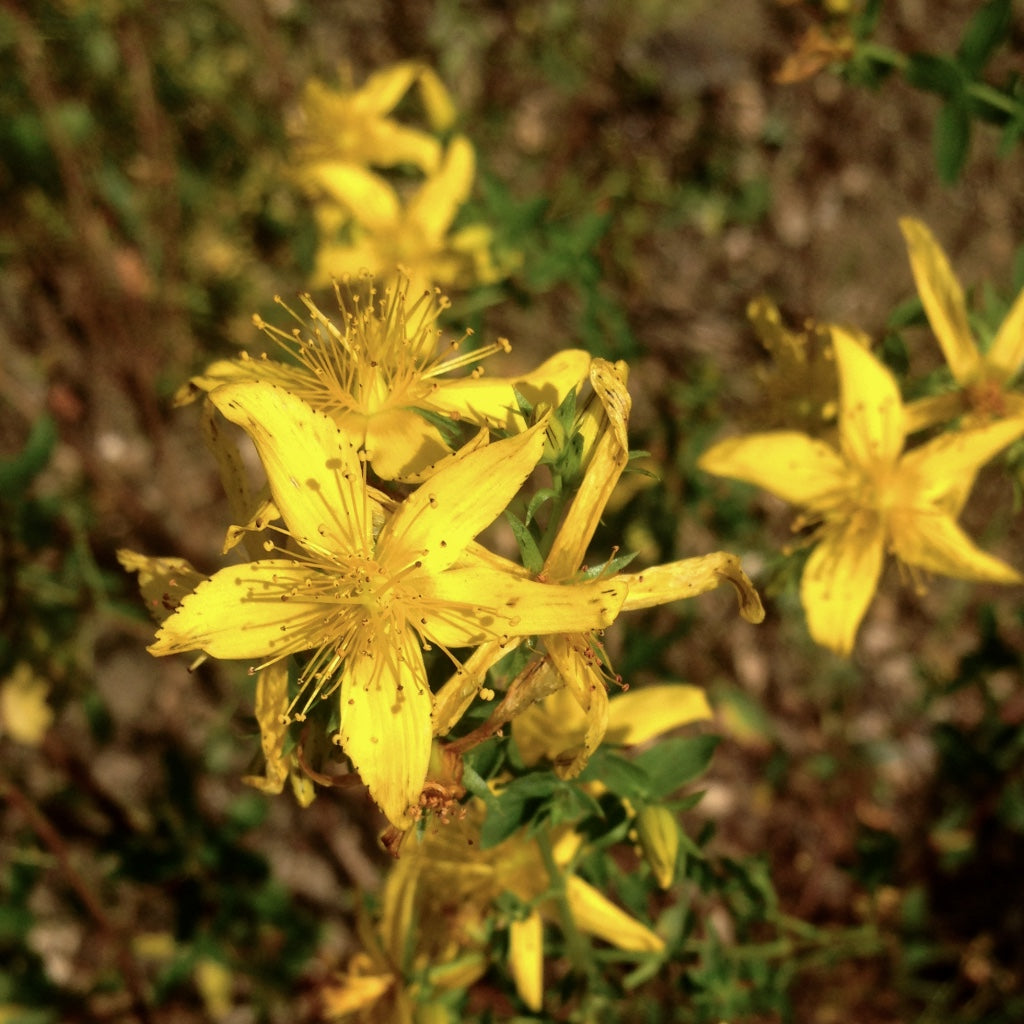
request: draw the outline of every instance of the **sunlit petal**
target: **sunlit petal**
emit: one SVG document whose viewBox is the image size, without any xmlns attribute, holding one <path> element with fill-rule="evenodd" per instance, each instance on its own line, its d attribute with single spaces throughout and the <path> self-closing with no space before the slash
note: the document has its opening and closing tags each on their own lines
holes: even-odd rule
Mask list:
<svg viewBox="0 0 1024 1024">
<path fill-rule="evenodd" d="M 199 649 L 214 657 L 229 659 L 254 659 L 282 655 L 318 647 L 323 633 L 323 618 L 330 608 L 319 596 L 319 590 L 309 591 L 307 584 L 324 578 L 322 573 L 286 559 L 269 559 L 224 568 L 202 583 L 182 601 L 178 609 L 161 627 L 148 650 L 155 655 L 166 655 Z"/>
<path fill-rule="evenodd" d="M 891 525 L 893 549 L 897 556 L 906 563 L 928 571 L 957 578 L 1011 584 L 1023 582 L 1021 575 L 1007 564 L 979 549 L 951 517 L 936 513 L 926 516 L 917 516 L 912 519 L 896 517 Z"/>
<path fill-rule="evenodd" d="M 846 331 L 833 326 L 831 334 L 837 362 L 841 395 L 839 425 L 842 451 L 848 460 L 869 472 L 881 465 L 894 462 L 899 456 L 904 444 L 905 432 L 903 408 L 898 386 L 892 374 L 875 356 Z"/>
<path fill-rule="evenodd" d="M 908 253 L 919 296 L 955 380 L 962 385 L 972 381 L 979 369 L 980 357 L 969 327 L 963 291 L 951 268 L 947 257 L 927 226 L 917 219 L 903 218 L 899 221 L 908 249 Z"/>
<path fill-rule="evenodd" d="M 418 642 L 410 630 L 394 643 L 382 645 L 372 653 L 346 659 L 342 671 L 340 694 L 341 725 L 338 739 L 374 799 L 391 822 L 401 828 L 410 823 L 410 809 L 416 807 L 426 778 L 432 737 L 431 715 L 432 699 Z"/>
<path fill-rule="evenodd" d="M 1024 363 L 1024 290 L 1022 290 L 998 330 L 991 347 L 985 358 L 985 363 L 996 372 L 1001 383 L 1006 384 L 1016 377 Z"/>
<path fill-rule="evenodd" d="M 294 536 L 307 550 L 367 555 L 372 545 L 372 514 L 364 478 L 364 469 L 353 441 L 343 434 L 334 421 L 274 384 L 242 383 L 218 389 L 209 397 L 225 417 L 245 429 L 258 449 L 277 508 Z"/>
<path fill-rule="evenodd" d="M 575 875 L 569 875 L 566 880 L 567 895 L 570 908 L 577 926 L 581 931 L 605 940 L 617 948 L 634 952 L 660 952 L 664 947 L 664 941 L 647 927 L 629 915 L 587 882 Z"/>
<path fill-rule="evenodd" d="M 885 531 L 876 513 L 858 510 L 844 521 L 830 524 L 805 566 L 801 582 L 801 600 L 806 613 L 810 633 L 815 640 L 841 654 L 847 655 L 851 652 L 859 625 L 875 593 L 884 558 Z"/>
<path fill-rule="evenodd" d="M 697 465 L 706 472 L 756 485 L 792 503 L 812 507 L 826 507 L 851 486 L 852 478 L 851 470 L 832 447 L 803 433 L 788 431 L 774 431 L 726 439 L 713 446 L 700 457 Z"/>
<path fill-rule="evenodd" d="M 402 551 L 419 561 L 426 573 L 438 573 L 454 563 L 473 539 L 505 509 L 537 465 L 544 448 L 546 418 L 528 431 L 482 447 L 472 445 L 443 462 L 441 468 L 405 500 L 382 531 L 379 540 L 380 551 Z"/>
<path fill-rule="evenodd" d="M 609 704 L 609 715 L 606 742 L 624 745 L 636 745 L 693 722 L 710 720 L 712 713 L 705 691 L 700 687 L 682 684 L 664 684 L 634 688 L 612 698 Z"/>
</svg>

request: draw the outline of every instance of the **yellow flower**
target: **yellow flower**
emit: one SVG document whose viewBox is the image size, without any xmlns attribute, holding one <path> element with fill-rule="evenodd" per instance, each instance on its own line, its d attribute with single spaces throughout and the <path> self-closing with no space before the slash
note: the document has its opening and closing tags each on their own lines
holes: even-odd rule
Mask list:
<svg viewBox="0 0 1024 1024">
<path fill-rule="evenodd" d="M 838 449 L 798 432 L 780 431 L 742 436 L 720 442 L 703 455 L 699 464 L 705 471 L 753 483 L 808 510 L 797 524 L 818 523 L 817 544 L 806 565 L 801 582 L 801 597 L 813 639 L 844 655 L 852 650 L 856 632 L 876 589 L 886 550 L 908 566 L 949 576 L 1005 583 L 1021 582 L 1018 572 L 977 548 L 955 522 L 979 468 L 1000 450 L 1024 433 L 1024 419 L 1005 420 L 982 427 L 944 434 L 909 452 L 903 452 L 908 425 L 896 382 L 890 372 L 848 332 L 832 329 L 841 387 Z"/>
<path fill-rule="evenodd" d="M 298 681 L 307 695 L 301 716 L 316 699 L 340 691 L 340 730 L 336 738 L 392 824 L 405 828 L 424 784 L 431 744 L 432 701 L 420 642 L 448 649 L 542 633 L 551 628 L 593 629 L 612 621 L 625 593 L 616 583 L 597 582 L 584 589 L 552 587 L 519 579 L 476 557 L 472 539 L 504 509 L 538 462 L 544 445 L 544 421 L 524 433 L 484 446 L 474 442 L 446 460 L 429 481 L 408 497 L 378 529 L 381 511 L 369 489 L 356 444 L 329 418 L 273 384 L 246 382 L 217 388 L 209 397 L 221 413 L 249 433 L 261 458 L 275 506 L 284 521 L 285 545 L 268 544 L 271 557 L 220 570 L 197 587 L 162 625 L 150 650 L 158 656 L 199 649 L 217 658 L 264 659 L 264 665 L 299 652 L 312 652 Z"/>
<path fill-rule="evenodd" d="M 340 326 L 323 314 L 308 296 L 302 298 L 310 318 L 304 335 L 284 331 L 257 319 L 257 324 L 291 360 L 287 362 L 264 358 L 217 361 L 191 382 L 178 398 L 181 402 L 226 383 L 248 379 L 276 383 L 331 416 L 366 456 L 381 479 L 417 479 L 426 468 L 450 451 L 440 429 L 426 417 L 439 416 L 501 430 L 515 430 L 516 390 L 533 403 L 555 406 L 585 378 L 591 357 L 582 350 L 563 350 L 526 375 L 508 378 L 485 378 L 479 365 L 468 377 L 449 374 L 477 364 L 489 355 L 510 349 L 506 340 L 473 352 L 458 353 L 459 342 L 444 340 L 436 321 L 447 304 L 434 295 L 421 295 L 411 302 L 402 283 L 378 295 L 371 282 L 368 301 L 337 292 L 343 319 Z"/>
<path fill-rule="evenodd" d="M 8 677 L 0 683 L 0 735 L 5 733 L 17 742 L 30 746 L 39 746 L 53 722 L 54 712 L 47 702 L 50 685 L 48 680 L 36 674 L 27 662 L 19 662 Z"/>
<path fill-rule="evenodd" d="M 980 421 L 994 417 L 1015 416 L 1024 413 L 1024 397 L 1010 388 L 1024 364 L 1024 290 L 1019 294 L 986 352 L 980 350 L 969 326 L 964 292 L 953 272 L 945 254 L 926 225 L 915 219 L 905 218 L 900 221 L 920 299 L 959 390 L 953 393 L 924 398 L 909 404 L 906 409 L 908 434 L 938 423 L 948 422 L 965 413 Z"/>
<path fill-rule="evenodd" d="M 480 923 L 494 918 L 501 894 L 512 893 L 524 906 L 526 916 L 508 922 L 510 937 L 508 965 L 521 998 L 535 1012 L 540 1012 L 543 993 L 543 920 L 573 927 L 581 933 L 603 940 L 621 950 L 643 954 L 663 951 L 663 939 L 570 869 L 582 844 L 582 836 L 566 829 L 553 838 L 550 859 L 544 856 L 538 839 L 522 829 L 494 847 L 481 848 L 480 830 L 484 807 L 477 797 L 467 804 L 465 817 L 447 824 L 428 827 L 421 838 L 410 832 L 401 846 L 401 857 L 393 866 L 385 886 L 384 905 L 409 907 L 406 930 L 417 936 L 416 946 L 436 963 L 454 959 L 457 952 L 485 948 Z M 380 932 L 390 932 L 386 917 Z M 564 902 L 558 898 L 558 890 L 564 891 Z M 562 917 L 567 908 L 571 923 Z"/>
<path fill-rule="evenodd" d="M 489 736 L 536 701 L 566 686 L 586 716 L 586 728 L 582 743 L 558 762 L 558 771 L 567 778 L 579 773 L 605 734 L 608 720 L 608 696 L 605 679 L 613 676 L 599 637 L 591 630 L 574 630 L 562 623 L 543 640 L 545 654 L 540 661 L 531 662 L 513 683 L 487 723 L 449 746 L 456 754 Z M 628 461 L 627 423 L 631 404 L 626 387 L 626 366 L 597 359 L 591 365 L 591 381 L 604 413 L 595 441 L 585 444 L 586 470 L 581 486 L 564 516 L 538 579 L 564 585 L 567 590 L 590 585 L 582 562 L 605 507 Z M 717 553 L 658 566 L 636 573 L 598 576 L 628 588 L 622 610 L 641 609 L 695 596 L 728 581 L 737 589 L 742 614 L 750 621 L 760 622 L 764 613 L 758 596 L 733 554 Z M 438 736 L 447 733 L 465 711 L 482 684 L 483 675 L 503 653 L 493 644 L 482 646 L 438 695 L 435 726 Z M 526 575 L 526 570 L 508 564 L 508 571 Z"/>
<path fill-rule="evenodd" d="M 433 70 L 421 63 L 403 62 L 372 73 L 361 88 L 333 88 L 314 78 L 305 85 L 296 149 L 300 175 L 311 167 L 327 174 L 332 167 L 359 166 L 393 167 L 410 163 L 427 173 L 435 172 L 440 160 L 441 145 L 433 135 L 401 123 L 390 116 L 413 86 L 417 85 L 432 128 L 440 132 L 450 127 L 455 115 L 449 94 Z"/>
<path fill-rule="evenodd" d="M 476 162 L 473 147 L 467 139 L 459 135 L 450 141 L 437 169 L 404 198 L 389 182 L 364 168 L 347 165 L 314 165 L 303 175 L 307 187 L 315 196 L 315 208 L 321 239 L 312 280 L 313 287 L 327 284 L 334 278 L 367 270 L 381 278 L 393 277 L 398 267 L 408 277 L 412 294 L 438 287 L 452 287 L 498 280 L 505 272 L 491 261 L 491 232 L 484 224 L 471 224 L 452 232 L 453 221 L 472 191 Z"/>
</svg>

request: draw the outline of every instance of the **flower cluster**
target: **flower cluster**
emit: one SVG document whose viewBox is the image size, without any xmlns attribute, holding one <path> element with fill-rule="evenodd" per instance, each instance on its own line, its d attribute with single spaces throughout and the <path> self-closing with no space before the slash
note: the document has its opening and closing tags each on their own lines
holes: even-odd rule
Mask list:
<svg viewBox="0 0 1024 1024">
<path fill-rule="evenodd" d="M 181 401 L 204 396 L 206 434 L 222 468 L 234 518 L 224 548 L 243 559 L 205 578 L 185 562 L 122 552 L 161 623 L 152 654 L 192 653 L 251 662 L 258 675 L 257 707 L 268 770 L 255 784 L 278 791 L 290 775 L 304 794 L 312 782 L 331 782 L 321 736 L 332 739 L 393 826 L 392 842 L 428 809 L 449 810 L 436 801 L 438 780 L 458 786 L 460 757 L 539 701 L 565 688 L 583 713 L 582 731 L 551 756 L 560 773 L 578 775 L 605 734 L 610 687 L 616 680 L 600 634 L 624 611 L 691 597 L 729 580 L 737 588 L 742 614 L 757 622 L 764 611 L 735 557 L 723 551 L 627 574 L 623 556 L 588 569 L 585 555 L 609 498 L 629 460 L 626 368 L 571 349 L 554 354 L 529 374 L 489 378 L 469 365 L 507 350 L 507 342 L 464 353 L 435 326 L 443 304 L 432 295 L 409 297 L 403 282 L 380 291 L 371 277 L 338 285 L 340 317 L 332 320 L 306 297 L 307 316 L 292 333 L 258 322 L 279 351 L 217 362 L 183 389 Z M 487 672 L 516 650 L 524 653 L 485 722 L 455 738 L 453 734 L 468 711 L 495 697 Z M 512 561 L 476 540 L 504 512 L 515 525 L 523 561 Z M 263 467 L 266 484 L 252 486 L 224 420 L 248 434 Z M 518 517 L 507 511 L 541 465 L 552 479 Z"/>
<path fill-rule="evenodd" d="M 473 147 L 465 136 L 451 133 L 457 116 L 451 98 L 435 72 L 423 63 L 405 62 L 372 73 L 360 89 L 350 83 L 336 88 L 316 79 L 307 83 L 294 130 L 293 175 L 312 200 L 320 240 L 312 284 L 323 285 L 345 274 L 368 270 L 382 280 L 390 280 L 401 266 L 415 293 L 432 286 L 448 288 L 493 282 L 505 275 L 512 256 L 496 262 L 491 231 L 484 223 L 455 224 L 473 188 L 477 164 Z M 404 123 L 395 114 L 415 86 L 426 121 L 425 128 Z"/>
<path fill-rule="evenodd" d="M 1016 570 L 978 548 L 957 523 L 981 466 L 1024 434 L 1024 397 L 1012 387 L 1024 359 L 1024 292 L 1016 299 L 988 347 L 982 350 L 972 335 L 964 294 L 941 248 L 924 223 L 906 218 L 901 223 L 922 305 L 948 364 L 953 386 L 943 392 L 904 403 L 895 375 L 873 353 L 865 336 L 833 324 L 828 328 L 838 376 L 838 441 L 834 445 L 814 434 L 790 429 L 749 434 L 722 440 L 702 455 L 700 466 L 709 472 L 755 484 L 804 509 L 793 528 L 813 527 L 813 549 L 802 574 L 801 595 L 811 636 L 841 654 L 850 654 L 860 624 L 876 591 L 886 553 L 891 553 L 919 579 L 922 571 L 973 580 L 1010 584 L 1024 581 Z M 929 440 L 907 447 L 912 435 L 930 429 Z"/>
</svg>

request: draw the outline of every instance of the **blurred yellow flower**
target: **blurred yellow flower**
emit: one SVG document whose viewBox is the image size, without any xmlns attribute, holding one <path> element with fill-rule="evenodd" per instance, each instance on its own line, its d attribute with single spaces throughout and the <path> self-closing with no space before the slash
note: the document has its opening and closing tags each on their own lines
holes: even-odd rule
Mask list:
<svg viewBox="0 0 1024 1024">
<path fill-rule="evenodd" d="M 259 380 L 277 384 L 330 416 L 355 441 L 381 479 L 415 479 L 451 449 L 432 417 L 442 417 L 507 431 L 516 429 L 516 390 L 534 404 L 554 407 L 585 378 L 591 357 L 583 350 L 562 350 L 529 373 L 516 377 L 485 377 L 480 364 L 485 358 L 511 348 L 505 339 L 474 351 L 459 353 L 460 340 L 447 340 L 436 324 L 447 301 L 430 293 L 410 298 L 403 282 L 378 293 L 370 278 L 368 295 L 337 289 L 341 320 L 337 325 L 306 296 L 307 321 L 292 313 L 305 332 L 287 332 L 257 319 L 257 324 L 290 361 L 242 358 L 215 362 L 180 393 L 179 402 L 189 401 L 197 394 L 234 381 Z M 470 375 L 451 375 L 475 366 Z"/>
<path fill-rule="evenodd" d="M 391 115 L 414 86 L 418 87 L 430 127 L 434 132 L 445 131 L 451 127 L 456 115 L 450 96 L 434 71 L 425 64 L 407 61 L 373 72 L 360 89 L 350 85 L 336 89 L 317 79 L 310 80 L 305 86 L 296 133 L 295 155 L 300 179 L 308 172 L 328 173 L 332 167 L 371 166 L 389 168 L 404 164 L 411 164 L 427 174 L 436 171 L 440 160 L 441 145 L 433 134 L 397 121 Z M 342 68 L 343 77 L 351 79 L 351 73 Z"/>
<path fill-rule="evenodd" d="M 270 557 L 223 569 L 197 586 L 160 628 L 150 652 L 164 655 L 199 649 L 217 658 L 266 659 L 262 668 L 293 653 L 312 652 L 300 677 L 301 717 L 316 700 L 340 690 L 340 730 L 336 737 L 379 806 L 398 829 L 409 825 L 425 779 L 431 743 L 432 699 L 420 642 L 448 649 L 542 633 L 552 628 L 595 629 L 613 620 L 625 591 L 614 583 L 596 583 L 584 588 L 553 587 L 518 578 L 475 556 L 472 539 L 504 509 L 538 462 L 544 445 L 544 420 L 525 432 L 488 445 L 472 443 L 451 457 L 378 528 L 380 507 L 366 485 L 365 470 L 355 443 L 329 418 L 275 385 L 248 381 L 215 389 L 209 397 L 219 411 L 250 434 L 264 466 L 274 503 L 284 522 L 282 545 L 266 542 Z"/>
<path fill-rule="evenodd" d="M 1024 289 L 1018 296 L 996 333 L 988 350 L 981 352 L 969 325 L 964 293 L 942 249 L 926 225 L 912 218 L 903 218 L 900 222 L 921 302 L 959 391 L 925 398 L 910 403 L 906 409 L 908 434 L 935 424 L 947 423 L 968 412 L 975 421 L 1024 414 L 1024 396 L 1010 387 L 1024 365 Z"/>
<path fill-rule="evenodd" d="M 807 509 L 796 526 L 816 524 L 815 547 L 802 574 L 801 595 L 813 639 L 841 654 L 850 654 L 858 627 L 877 588 L 886 550 L 908 566 L 949 576 L 1003 583 L 1021 583 L 1021 576 L 1012 568 L 978 549 L 955 522 L 980 467 L 1001 449 L 1024 434 L 1024 417 L 942 435 L 908 453 L 904 451 L 907 428 L 905 412 L 894 376 L 848 332 L 832 328 L 840 381 L 839 450 L 804 433 L 779 431 L 741 436 L 717 443 L 701 457 L 699 465 L 708 472 L 749 482 Z"/>
<path fill-rule="evenodd" d="M 30 746 L 39 746 L 53 721 L 54 713 L 47 701 L 50 686 L 49 681 L 35 673 L 29 664 L 20 661 L 15 667 L 11 674 L 0 683 L 0 730 L 17 742 Z"/>
<path fill-rule="evenodd" d="M 509 268 L 497 266 L 492 257 L 492 232 L 479 222 L 452 231 L 457 214 L 472 192 L 477 158 L 467 138 L 458 135 L 449 142 L 437 168 L 407 194 L 402 194 L 390 183 L 367 169 L 351 165 L 313 165 L 303 175 L 304 184 L 314 197 L 314 208 L 321 237 L 311 284 L 316 288 L 344 275 L 368 271 L 381 279 L 392 279 L 399 270 L 408 278 L 412 295 L 438 287 L 447 288 L 494 282 L 504 276 Z"/>
</svg>

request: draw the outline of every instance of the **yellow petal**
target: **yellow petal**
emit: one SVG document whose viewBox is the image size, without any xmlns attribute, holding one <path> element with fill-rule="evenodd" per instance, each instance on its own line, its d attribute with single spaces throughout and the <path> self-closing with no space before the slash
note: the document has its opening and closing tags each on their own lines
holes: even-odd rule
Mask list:
<svg viewBox="0 0 1024 1024">
<path fill-rule="evenodd" d="M 367 163 L 380 167 L 393 167 L 403 164 L 411 164 L 428 174 L 435 172 L 441 159 L 441 146 L 438 140 L 418 129 L 407 126 L 395 121 L 382 119 L 366 129 L 366 147 L 361 155 Z"/>
<path fill-rule="evenodd" d="M 664 949 L 664 941 L 647 927 L 610 901 L 603 894 L 576 875 L 569 875 L 566 880 L 567 898 L 577 927 L 584 932 L 602 939 L 620 949 L 635 952 L 659 952 Z"/>
<path fill-rule="evenodd" d="M 368 416 L 357 414 L 336 417 L 343 428 L 349 419 L 353 421 L 362 420 L 365 451 L 377 475 L 383 480 L 408 480 L 417 478 L 429 467 L 449 454 L 450 450 L 438 429 L 412 409 L 383 409 Z"/>
<path fill-rule="evenodd" d="M 511 723 L 512 735 L 521 758 L 526 765 L 533 765 L 544 759 L 555 761 L 559 755 L 571 747 L 579 745 L 585 735 L 587 723 L 586 715 L 572 693 L 558 675 L 557 682 L 559 688 L 544 699 L 530 705 L 514 717 Z M 550 666 L 545 666 L 539 671 L 550 670 Z M 615 700 L 611 700 L 610 707 L 614 706 Z"/>
<path fill-rule="evenodd" d="M 716 552 L 709 554 L 653 567 L 637 573 L 618 575 L 617 580 L 629 588 L 623 607 L 624 611 L 650 607 L 692 597 L 715 588 L 725 581 L 732 584 L 737 593 L 741 615 L 750 622 L 757 623 L 764 619 L 764 610 L 757 592 L 741 567 L 737 557 L 727 552 Z"/>
<path fill-rule="evenodd" d="M 610 700 L 608 727 L 606 735 L 606 742 L 624 745 L 634 745 L 644 743 L 657 736 L 693 722 L 710 720 L 712 712 L 704 690 L 699 687 L 685 684 L 663 684 L 636 688 L 615 696 Z"/>
<path fill-rule="evenodd" d="M 1024 435 L 1024 418 L 1018 416 L 969 429 L 948 431 L 906 454 L 900 464 L 901 472 L 921 482 L 915 491 L 916 502 L 941 502 L 946 495 L 958 491 L 961 499 L 951 507 L 943 505 L 943 510 L 958 513 L 979 469 L 1000 451 Z"/>
<path fill-rule="evenodd" d="M 473 443 L 440 464 L 441 468 L 405 500 L 380 533 L 378 548 L 382 559 L 386 550 L 389 558 L 419 562 L 424 573 L 430 575 L 441 572 L 456 561 L 471 541 L 505 509 L 537 465 L 543 452 L 545 417 L 536 426 L 521 434 L 481 447 Z"/>
<path fill-rule="evenodd" d="M 456 111 L 450 93 L 437 74 L 428 66 L 424 65 L 420 67 L 417 83 L 431 127 L 437 131 L 444 132 L 451 128 L 456 118 Z"/>
<path fill-rule="evenodd" d="M 918 292 L 928 318 L 955 380 L 962 386 L 974 380 L 980 364 L 980 357 L 969 327 L 963 291 L 952 270 L 945 254 L 926 225 L 912 218 L 902 218 L 900 222 Z"/>
<path fill-rule="evenodd" d="M 427 179 L 410 201 L 407 208 L 407 217 L 416 225 L 426 240 L 440 241 L 448 231 L 459 209 L 469 197 L 475 172 L 475 153 L 469 140 L 462 136 L 456 136 L 449 144 L 438 172 Z"/>
<path fill-rule="evenodd" d="M 995 371 L 1000 382 L 1006 384 L 1016 377 L 1024 363 L 1024 290 L 1022 290 L 998 330 L 991 347 L 984 359 L 985 363 Z"/>
<path fill-rule="evenodd" d="M 299 174 L 300 182 L 305 189 L 324 196 L 328 201 L 340 204 L 358 222 L 377 233 L 392 229 L 401 217 L 401 203 L 393 187 L 377 174 L 359 165 L 342 161 L 322 161 L 304 167 Z"/>
<path fill-rule="evenodd" d="M 334 421 L 279 387 L 258 382 L 237 384 L 218 389 L 209 397 L 225 417 L 245 429 L 257 448 L 277 507 L 294 538 L 309 551 L 368 556 L 372 549 L 372 505 L 365 483 L 365 471 L 353 442 L 339 430 Z"/>
<path fill-rule="evenodd" d="M 670 888 L 674 880 L 680 842 L 679 827 L 675 815 L 664 806 L 650 804 L 639 811 L 635 820 L 637 833 L 644 856 L 651 868 L 660 888 L 665 889 Z"/>
<path fill-rule="evenodd" d="M 417 807 L 426 777 L 432 739 L 432 698 L 418 641 L 411 630 L 407 630 L 390 646 L 384 643 L 369 656 L 346 659 L 342 671 L 340 693 L 341 723 L 339 741 L 373 798 L 393 825 L 406 829 L 413 822 L 409 810 Z"/>
<path fill-rule="evenodd" d="M 907 435 L 941 424 L 948 424 L 964 413 L 966 406 L 965 393 L 959 390 L 954 392 L 924 397 L 913 401 L 904 406 L 904 424 Z"/>
<path fill-rule="evenodd" d="M 809 630 L 815 641 L 843 655 L 851 653 L 859 625 L 874 595 L 883 565 L 885 536 L 882 526 L 875 513 L 857 512 L 844 521 L 827 525 L 821 540 L 809 558 L 801 580 L 801 599 L 807 618 Z"/>
<path fill-rule="evenodd" d="M 50 685 L 48 680 L 35 674 L 28 663 L 19 662 L 9 676 L 0 683 L 0 734 L 6 734 L 18 743 L 38 747 L 53 722 L 54 712 L 46 701 Z"/>
<path fill-rule="evenodd" d="M 855 484 L 853 474 L 833 448 L 802 433 L 790 431 L 774 431 L 726 439 L 713 446 L 700 457 L 697 465 L 706 472 L 743 481 L 760 487 L 792 503 L 812 507 L 826 506 L 834 495 L 846 491 Z"/>
<path fill-rule="evenodd" d="M 834 326 L 831 331 L 840 383 L 841 397 L 839 421 L 841 448 L 847 459 L 863 469 L 870 470 L 882 464 L 891 464 L 898 458 L 903 448 L 905 433 L 902 403 L 897 383 L 888 369 L 848 332 Z"/>
<path fill-rule="evenodd" d="M 552 664 L 585 715 L 586 727 L 581 746 L 556 754 L 556 771 L 562 778 L 574 778 L 585 767 L 591 755 L 604 738 L 607 729 L 609 701 L 603 677 L 595 667 L 595 655 L 590 649 L 588 638 L 584 635 L 567 636 L 557 635 L 549 638 L 546 645 Z"/>
<path fill-rule="evenodd" d="M 177 609 L 184 597 L 193 592 L 206 577 L 193 568 L 186 560 L 178 558 L 149 557 L 127 549 L 119 549 L 116 554 L 119 562 L 126 571 L 138 573 L 138 580 L 140 591 L 149 612 L 158 623 L 164 621 Z"/>
<path fill-rule="evenodd" d="M 600 429 L 581 485 L 563 519 L 543 567 L 544 576 L 554 580 L 567 580 L 580 566 L 609 499 L 628 461 L 627 428 L 631 402 L 626 386 L 626 374 L 606 360 L 594 359 L 590 369 L 591 381 L 603 409 Z"/>
<path fill-rule="evenodd" d="M 283 752 L 287 735 L 286 716 L 290 701 L 288 689 L 288 667 L 286 661 L 278 661 L 260 670 L 257 676 L 255 711 L 260 730 L 261 745 L 265 760 L 265 776 L 244 776 L 242 781 L 266 793 L 279 794 L 288 776 L 289 766 Z"/>
<path fill-rule="evenodd" d="M 1021 575 L 1005 563 L 979 549 L 951 517 L 937 513 L 921 513 L 911 516 L 894 516 L 891 526 L 893 552 L 904 562 L 938 574 L 964 579 L 1011 584 L 1023 582 Z"/>
<path fill-rule="evenodd" d="M 495 639 L 507 642 L 509 638 L 562 632 L 581 633 L 604 628 L 615 620 L 628 590 L 619 580 L 567 585 L 540 583 L 508 575 L 480 565 L 453 568 L 436 576 L 427 576 L 417 582 L 424 599 L 424 607 L 437 609 L 428 615 L 422 631 L 430 638 L 448 647 L 472 646 Z"/>
<path fill-rule="evenodd" d="M 484 423 L 495 429 L 516 430 L 521 422 L 513 388 L 536 407 L 543 405 L 553 409 L 559 406 L 570 390 L 574 390 L 586 376 L 591 358 L 584 350 L 566 350 L 551 357 L 532 371 L 520 377 L 470 377 L 438 380 L 438 389 L 431 397 L 432 408 L 472 423 Z"/>
<path fill-rule="evenodd" d="M 507 653 L 506 647 L 497 641 L 490 641 L 477 647 L 435 695 L 434 730 L 436 736 L 445 736 L 464 715 L 484 683 L 487 671 Z"/>
<path fill-rule="evenodd" d="M 543 923 L 539 913 L 531 912 L 525 919 L 512 921 L 509 926 L 509 963 L 518 994 L 532 1012 L 539 1013 L 543 1003 L 543 967 L 544 963 L 543 936 Z"/>
<path fill-rule="evenodd" d="M 307 592 L 306 583 L 323 575 L 292 560 L 269 559 L 220 569 L 213 577 L 200 583 L 158 630 L 155 642 L 147 650 L 158 656 L 201 650 L 214 657 L 229 659 L 252 659 L 283 655 L 319 647 L 325 639 L 323 622 L 326 605 Z"/>
</svg>

